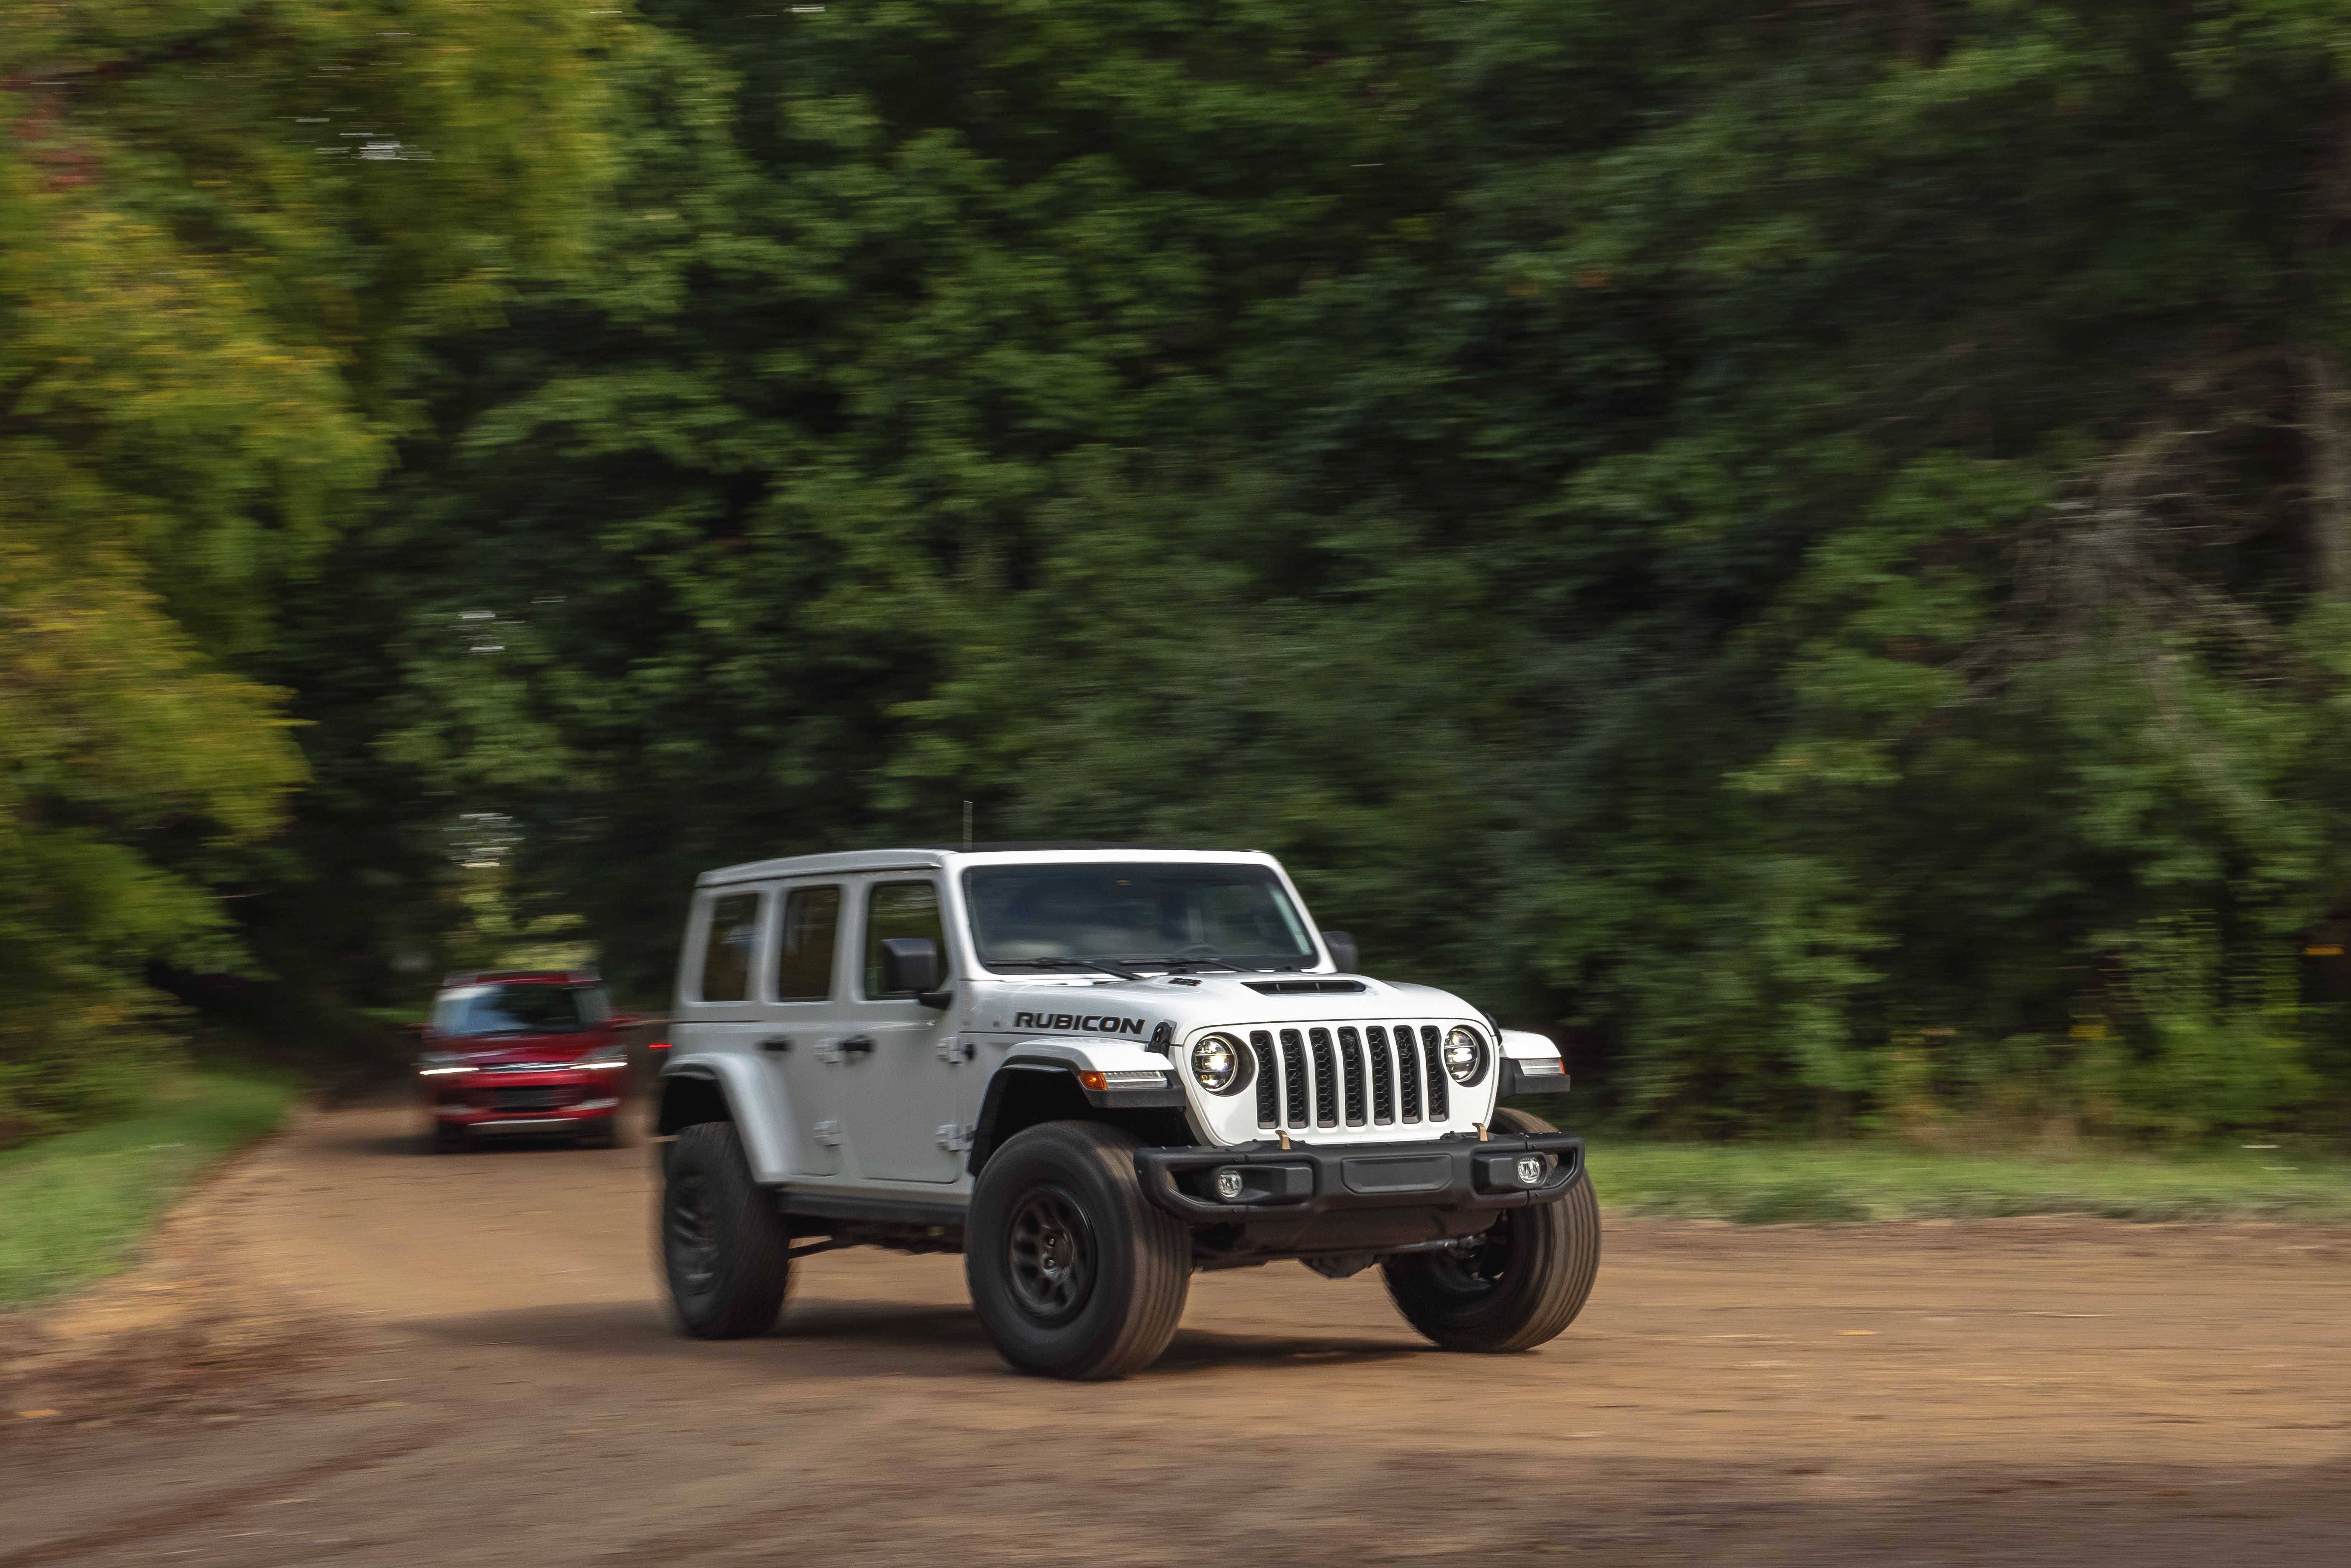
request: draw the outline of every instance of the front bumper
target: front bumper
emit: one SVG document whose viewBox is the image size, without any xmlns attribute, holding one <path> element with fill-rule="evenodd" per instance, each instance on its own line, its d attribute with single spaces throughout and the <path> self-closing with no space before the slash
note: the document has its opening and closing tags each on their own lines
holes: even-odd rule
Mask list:
<svg viewBox="0 0 2351 1568">
<path fill-rule="evenodd" d="M 626 1099 L 624 1088 L 611 1082 L 611 1074 L 593 1079 L 584 1074 L 532 1074 L 517 1082 L 504 1077 L 487 1084 L 472 1083 L 462 1089 L 443 1089 L 433 1098 L 432 1113 L 442 1124 L 477 1134 L 507 1132 L 525 1133 L 569 1130 L 599 1124 L 617 1115 Z"/>
<path fill-rule="evenodd" d="M 1144 1190 L 1155 1205 L 1188 1221 L 1233 1222 L 1259 1219 L 1302 1219 L 1331 1213 L 1391 1210 L 1495 1210 L 1557 1201 L 1584 1178 L 1583 1139 L 1574 1134 L 1546 1133 L 1410 1142 L 1321 1145 L 1258 1143 L 1232 1149 L 1145 1148 L 1134 1155 Z M 1219 1197 L 1217 1177 L 1223 1170 L 1239 1173 L 1240 1195 L 1231 1201 Z M 1520 1162 L 1540 1161 L 1539 1175 Z"/>
</svg>

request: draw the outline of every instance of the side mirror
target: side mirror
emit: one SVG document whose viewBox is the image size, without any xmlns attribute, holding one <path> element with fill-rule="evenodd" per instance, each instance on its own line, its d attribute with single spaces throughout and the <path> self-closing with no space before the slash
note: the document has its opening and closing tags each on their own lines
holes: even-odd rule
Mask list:
<svg viewBox="0 0 2351 1568">
<path fill-rule="evenodd" d="M 928 937 L 885 938 L 882 944 L 882 990 L 887 994 L 934 992 L 939 988 L 941 964 L 937 945 Z"/>
<path fill-rule="evenodd" d="M 1337 971 L 1343 973 L 1358 973 L 1360 961 L 1356 945 L 1353 936 L 1345 931 L 1325 931 L 1319 933 Z"/>
</svg>

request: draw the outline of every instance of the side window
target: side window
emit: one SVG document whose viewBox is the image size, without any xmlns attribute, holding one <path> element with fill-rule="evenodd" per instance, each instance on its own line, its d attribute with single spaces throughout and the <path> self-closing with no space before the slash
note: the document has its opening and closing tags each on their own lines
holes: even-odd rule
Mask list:
<svg viewBox="0 0 2351 1568">
<path fill-rule="evenodd" d="M 831 997 L 841 889 L 838 884 L 791 888 L 787 894 L 778 928 L 776 974 L 776 1000 L 784 1002 L 824 1000 Z"/>
<path fill-rule="evenodd" d="M 945 946 L 936 884 L 927 880 L 882 883 L 872 885 L 868 896 L 863 952 L 862 996 L 870 998 L 894 994 L 882 991 L 882 943 L 888 938 L 927 937 L 939 946 L 944 957 Z"/>
<path fill-rule="evenodd" d="M 749 976 L 760 901 L 758 892 L 722 895 L 713 901 L 703 957 L 698 998 L 706 1002 L 747 1000 L 749 995 Z"/>
</svg>

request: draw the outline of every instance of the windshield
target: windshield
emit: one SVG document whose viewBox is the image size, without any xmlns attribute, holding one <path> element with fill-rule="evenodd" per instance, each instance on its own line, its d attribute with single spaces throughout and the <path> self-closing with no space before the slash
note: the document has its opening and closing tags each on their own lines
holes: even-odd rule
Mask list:
<svg viewBox="0 0 2351 1568">
<path fill-rule="evenodd" d="M 1317 955 L 1303 922 L 1272 869 L 1259 864 L 1147 862 L 985 866 L 967 870 L 965 882 L 977 956 L 989 968 L 1051 967 L 1051 960 L 1087 960 L 1134 966 L 1209 962 L 1238 968 L 1296 968 L 1313 963 Z"/>
<path fill-rule="evenodd" d="M 537 983 L 494 983 L 458 988 L 442 992 L 434 1004 L 433 1025 L 437 1033 L 449 1036 L 570 1033 L 592 1028 L 609 1019 L 611 1008 L 601 987 Z"/>
</svg>

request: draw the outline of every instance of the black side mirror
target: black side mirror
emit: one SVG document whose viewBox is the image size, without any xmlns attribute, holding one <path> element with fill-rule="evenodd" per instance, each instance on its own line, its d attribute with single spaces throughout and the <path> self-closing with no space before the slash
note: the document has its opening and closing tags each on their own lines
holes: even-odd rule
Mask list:
<svg viewBox="0 0 2351 1568">
<path fill-rule="evenodd" d="M 1337 970 L 1342 973 L 1358 973 L 1360 961 L 1355 941 L 1350 933 L 1326 930 L 1319 934 Z"/>
<path fill-rule="evenodd" d="M 937 945 L 928 937 L 885 938 L 882 944 L 882 989 L 885 994 L 928 993 L 938 990 L 942 967 Z"/>
</svg>

